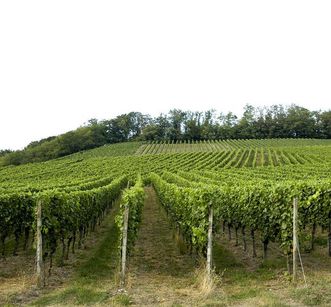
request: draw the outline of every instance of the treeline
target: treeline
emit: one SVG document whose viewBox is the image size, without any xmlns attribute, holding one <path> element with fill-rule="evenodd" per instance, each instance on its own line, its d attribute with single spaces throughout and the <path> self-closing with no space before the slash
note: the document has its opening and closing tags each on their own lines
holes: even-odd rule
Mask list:
<svg viewBox="0 0 331 307">
<path fill-rule="evenodd" d="M 170 110 L 167 114 L 160 114 L 157 118 L 138 112 L 132 112 L 120 115 L 113 119 L 99 121 L 93 118 L 80 128 L 55 137 L 51 137 L 30 143 L 26 148 L 20 151 L 0 151 L 1 160 L 3 165 L 16 165 L 31 162 L 39 162 L 60 157 L 84 150 L 95 148 L 103 145 L 134 140 L 147 141 L 223 139 L 276 138 L 331 138 L 331 111 L 312 111 L 296 105 L 285 107 L 281 105 L 276 105 L 269 107 L 255 107 L 246 104 L 242 117 L 238 118 L 234 113 L 230 112 L 226 114 L 217 114 L 215 110 L 200 112 L 184 111 L 177 109 Z"/>
</svg>

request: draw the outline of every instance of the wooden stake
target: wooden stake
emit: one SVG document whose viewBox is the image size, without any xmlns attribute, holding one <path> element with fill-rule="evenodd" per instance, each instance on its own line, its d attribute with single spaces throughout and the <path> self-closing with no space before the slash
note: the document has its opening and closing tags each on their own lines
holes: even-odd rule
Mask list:
<svg viewBox="0 0 331 307">
<path fill-rule="evenodd" d="M 298 221 L 297 217 L 298 215 L 298 200 L 299 199 L 295 198 L 293 200 L 293 282 L 296 282 L 297 278 L 297 261 L 298 239 L 297 235 Z"/>
<path fill-rule="evenodd" d="M 311 246 L 311 248 L 312 252 L 314 249 L 314 245 L 315 241 L 314 243 L 315 239 L 316 231 L 317 226 L 316 223 L 313 223 L 312 230 Z"/>
<path fill-rule="evenodd" d="M 254 229 L 251 229 L 252 246 L 252 256 L 253 258 L 257 257 L 256 250 L 255 238 L 255 234 Z"/>
<path fill-rule="evenodd" d="M 286 256 L 286 261 L 288 274 L 291 274 L 290 259 L 290 253 L 287 253 Z"/>
<path fill-rule="evenodd" d="M 37 227 L 36 231 L 37 241 L 36 262 L 37 278 L 37 284 L 39 288 L 45 287 L 44 286 L 44 280 L 43 259 L 43 253 L 42 248 L 43 244 L 42 239 L 42 202 L 39 200 L 37 203 Z"/>
<path fill-rule="evenodd" d="M 228 239 L 231 240 L 232 239 L 231 234 L 231 226 L 228 222 L 227 226 L 228 224 Z"/>
<path fill-rule="evenodd" d="M 243 243 L 243 247 L 244 251 L 247 251 L 247 247 L 246 238 L 245 226 L 242 226 L 242 233 Z"/>
<path fill-rule="evenodd" d="M 212 238 L 213 220 L 213 209 L 214 208 L 210 207 L 209 214 L 209 221 L 208 236 L 207 255 L 207 275 L 208 281 L 211 281 L 212 262 Z"/>
<path fill-rule="evenodd" d="M 124 286 L 125 280 L 126 259 L 127 249 L 127 239 L 128 227 L 129 211 L 129 207 L 126 203 L 125 206 L 124 216 L 123 227 L 123 232 L 122 251 L 122 261 L 121 280 L 121 285 Z"/>
<path fill-rule="evenodd" d="M 264 240 L 263 243 L 263 259 L 265 260 L 267 259 L 268 251 L 268 246 L 269 240 L 267 239 L 268 240 Z"/>
</svg>

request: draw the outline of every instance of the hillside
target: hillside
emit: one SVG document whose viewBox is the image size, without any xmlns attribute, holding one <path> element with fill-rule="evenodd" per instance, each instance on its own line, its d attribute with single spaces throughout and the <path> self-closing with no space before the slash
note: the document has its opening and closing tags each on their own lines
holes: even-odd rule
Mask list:
<svg viewBox="0 0 331 307">
<path fill-rule="evenodd" d="M 331 111 L 312 111 L 296 105 L 287 106 L 277 105 L 267 107 L 254 107 L 250 105 L 246 105 L 240 118 L 231 112 L 227 114 L 221 113 L 217 114 L 215 110 L 200 112 L 185 111 L 177 109 L 170 110 L 167 114 L 161 114 L 155 117 L 137 112 L 132 112 L 105 120 L 90 119 L 87 123 L 76 129 L 57 136 L 53 136 L 32 142 L 23 149 L 14 151 L 6 150 L 0 150 L 0 165 L 18 165 L 33 162 L 41 162 L 66 156 L 71 154 L 106 145 L 133 141 L 136 145 L 138 141 L 158 143 L 185 143 L 208 142 L 205 140 L 233 140 L 233 144 L 227 141 L 227 146 L 236 147 L 239 143 L 235 140 L 258 139 L 280 139 L 280 145 L 291 144 L 291 140 L 285 143 L 283 139 L 310 139 L 311 145 L 320 142 L 311 139 L 331 139 Z M 107 155 L 107 150 L 98 152 Z M 271 141 L 271 147 L 278 142 Z M 251 146 L 259 146 L 257 141 Z M 198 146 L 192 146 L 188 151 Z M 148 152 L 141 148 L 141 152 Z"/>
<path fill-rule="evenodd" d="M 86 185 L 97 180 L 103 182 L 104 178 L 114 179 L 121 174 L 128 174 L 133 175 L 137 173 L 147 174 L 151 172 L 168 171 L 206 170 L 217 171 L 241 167 L 274 166 L 282 165 L 291 167 L 296 164 L 298 169 L 303 167 L 308 171 L 311 167 L 323 173 L 327 172 L 325 165 L 329 165 L 331 156 L 331 140 L 250 140 L 210 142 L 195 142 L 191 144 L 185 143 L 172 144 L 166 143 L 145 144 L 137 142 L 108 145 L 54 160 L 41 163 L 36 163 L 13 167 L 12 166 L 0 168 L 0 190 L 7 191 L 19 189 L 23 191 L 34 190 L 32 191 L 54 188 L 59 188 L 71 186 Z"/>
<path fill-rule="evenodd" d="M 273 305 L 282 306 L 331 305 L 330 286 L 330 253 L 327 242 L 331 239 L 326 230 L 330 222 L 331 160 L 331 140 L 305 139 L 276 139 L 254 140 L 151 142 L 127 142 L 108 145 L 39 163 L 0 167 L 0 217 L 1 252 L 0 263 L 0 304 L 75 305 L 165 305 L 202 306 L 206 304 L 230 306 L 260 306 Z M 293 213 L 292 209 L 293 197 L 299 200 L 299 231 L 300 249 L 309 288 L 305 287 L 302 276 L 298 274 L 296 283 L 291 283 L 292 263 L 289 259 L 292 251 Z M 128 263 L 125 290 L 119 285 L 120 245 L 124 206 L 129 204 L 130 211 L 128 229 Z M 211 205 L 215 223 L 212 229 L 214 239 L 212 256 L 214 287 L 210 293 L 200 285 L 205 273 L 208 221 Z M 46 287 L 36 291 L 35 256 L 35 234 L 39 231 L 43 241 L 44 280 Z M 36 218 L 37 209 L 41 211 L 42 228 L 38 228 Z"/>
</svg>

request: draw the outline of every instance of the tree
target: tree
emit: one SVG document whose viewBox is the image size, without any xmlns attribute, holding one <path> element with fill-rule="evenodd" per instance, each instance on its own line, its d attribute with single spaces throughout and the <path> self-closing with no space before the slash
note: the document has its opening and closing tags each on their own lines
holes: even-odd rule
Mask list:
<svg viewBox="0 0 331 307">
<path fill-rule="evenodd" d="M 216 121 L 216 117 L 215 112 L 217 112 L 213 109 L 211 110 L 209 110 L 204 113 L 203 121 L 201 129 L 201 138 L 206 140 L 210 140 L 218 138 L 217 137 L 218 125 Z"/>
<path fill-rule="evenodd" d="M 186 112 L 183 111 L 178 109 L 174 109 L 169 111 L 169 116 L 168 118 L 170 126 L 168 130 L 166 135 L 167 139 L 174 140 L 174 141 L 181 140 L 182 136 L 183 124 L 186 117 Z"/>
<path fill-rule="evenodd" d="M 322 137 L 330 139 L 331 137 L 331 111 L 326 111 L 320 114 L 320 132 Z"/>
<path fill-rule="evenodd" d="M 244 112 L 242 117 L 239 121 L 239 122 L 237 126 L 237 134 L 239 138 L 254 138 L 255 134 L 254 124 L 255 118 L 255 109 L 252 105 L 246 104 L 244 108 Z"/>
<path fill-rule="evenodd" d="M 291 105 L 287 111 L 287 116 L 285 122 L 285 128 L 287 131 L 289 137 L 302 138 L 315 136 L 316 127 L 314 117 L 311 111 L 307 109 L 295 105 Z"/>
<path fill-rule="evenodd" d="M 236 136 L 236 128 L 238 123 L 238 119 L 236 115 L 232 112 L 228 112 L 225 116 L 222 112 L 218 117 L 220 124 L 218 128 L 218 138 L 225 139 L 235 138 Z"/>
<path fill-rule="evenodd" d="M 201 139 L 201 135 L 202 129 L 201 124 L 202 112 L 195 112 L 187 111 L 185 115 L 185 118 L 183 127 L 184 131 L 182 139 L 195 140 L 199 140 Z"/>
</svg>

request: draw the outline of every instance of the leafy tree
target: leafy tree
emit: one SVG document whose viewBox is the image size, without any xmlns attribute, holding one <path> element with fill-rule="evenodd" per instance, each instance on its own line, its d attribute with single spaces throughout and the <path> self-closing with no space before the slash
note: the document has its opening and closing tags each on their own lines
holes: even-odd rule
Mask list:
<svg viewBox="0 0 331 307">
<path fill-rule="evenodd" d="M 330 139 L 331 137 L 331 111 L 325 111 L 320 114 L 320 134 L 322 137 Z"/>
<path fill-rule="evenodd" d="M 184 130 L 183 137 L 184 139 L 195 140 L 200 140 L 201 138 L 202 127 L 201 126 L 202 112 L 193 112 L 187 111 L 189 112 L 185 112 Z"/>
<path fill-rule="evenodd" d="M 239 138 L 254 138 L 255 132 L 254 126 L 255 114 L 255 108 L 251 105 L 247 104 L 244 108 L 244 112 L 242 117 L 239 121 L 238 125 L 237 126 L 237 134 Z"/>
<path fill-rule="evenodd" d="M 169 119 L 170 127 L 166 135 L 168 139 L 177 141 L 182 139 L 183 124 L 186 117 L 186 112 L 183 111 L 178 109 L 174 109 L 169 111 Z"/>
<path fill-rule="evenodd" d="M 215 112 L 217 112 L 213 109 L 205 112 L 201 129 L 201 139 L 210 140 L 215 139 L 217 138 L 218 126 L 220 125 L 218 125 Z"/>
<path fill-rule="evenodd" d="M 286 136 L 291 137 L 299 138 L 306 137 L 311 137 L 315 135 L 315 121 L 312 112 L 307 109 L 295 105 L 291 105 L 287 111 L 287 116 L 285 122 L 285 127 L 287 131 L 288 135 Z"/>
<path fill-rule="evenodd" d="M 221 113 L 219 117 L 218 117 L 220 125 L 218 128 L 218 138 L 225 139 L 229 139 L 234 138 L 236 137 L 236 133 L 235 129 L 236 129 L 238 123 L 238 119 L 236 115 L 234 113 L 230 112 L 225 115 Z"/>
</svg>

